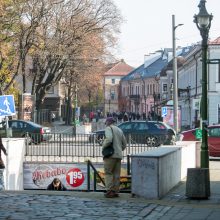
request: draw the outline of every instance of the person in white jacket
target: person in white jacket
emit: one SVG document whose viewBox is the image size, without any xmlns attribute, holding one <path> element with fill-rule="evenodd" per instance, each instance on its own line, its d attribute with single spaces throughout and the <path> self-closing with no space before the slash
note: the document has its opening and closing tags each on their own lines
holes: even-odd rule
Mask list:
<svg viewBox="0 0 220 220">
<path fill-rule="evenodd" d="M 113 124 L 117 121 L 112 117 L 108 117 L 105 122 L 106 126 L 105 131 L 105 139 L 102 146 L 103 149 L 108 146 L 112 141 L 113 143 L 114 153 L 111 157 L 102 159 L 104 160 L 105 184 L 106 188 L 106 190 L 105 197 L 109 198 L 118 197 L 119 195 L 120 180 L 121 164 L 122 157 L 122 152 L 126 147 L 126 140 L 122 130 Z"/>
</svg>

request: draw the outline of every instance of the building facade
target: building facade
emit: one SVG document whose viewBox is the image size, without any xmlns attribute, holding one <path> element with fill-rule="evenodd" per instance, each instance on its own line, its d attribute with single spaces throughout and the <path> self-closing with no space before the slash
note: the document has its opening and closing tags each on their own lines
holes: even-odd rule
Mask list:
<svg viewBox="0 0 220 220">
<path fill-rule="evenodd" d="M 202 96 L 202 86 L 201 82 L 202 78 L 202 64 L 201 60 L 202 54 L 201 46 L 197 44 L 193 49 L 185 58 L 185 62 L 183 63 L 182 67 L 178 68 L 178 77 L 179 99 L 179 106 L 181 107 L 182 117 L 182 125 L 187 128 L 191 128 L 198 127 L 200 122 L 200 110 L 203 106 L 200 101 Z M 207 81 L 208 83 L 208 125 L 220 123 L 220 66 L 219 62 L 211 64 L 213 60 L 220 60 L 220 37 L 215 40 L 209 42 L 208 47 L 208 52 L 207 57 L 209 62 L 208 63 Z"/>
<path fill-rule="evenodd" d="M 104 84 L 104 90 L 103 88 L 104 94 L 104 111 L 106 115 L 109 111 L 109 113 L 118 112 L 119 110 L 119 84 L 122 77 L 126 75 L 131 71 L 133 70 L 133 67 L 129 66 L 131 65 L 126 64 L 124 60 L 122 60 L 113 65 L 113 67 L 103 74 Z"/>
<path fill-rule="evenodd" d="M 121 93 L 120 99 L 122 104 L 120 110 L 128 112 L 142 115 L 144 119 L 144 117 L 150 117 L 154 115 L 161 116 L 161 107 L 160 103 L 161 97 L 160 78 L 160 74 L 162 69 L 167 66 L 171 58 L 171 49 L 163 49 L 165 50 L 158 51 L 148 56 L 145 56 L 145 60 L 143 64 L 129 73 L 129 74 L 121 79 L 120 87 Z M 164 84 L 164 89 L 168 90 Z"/>
</svg>

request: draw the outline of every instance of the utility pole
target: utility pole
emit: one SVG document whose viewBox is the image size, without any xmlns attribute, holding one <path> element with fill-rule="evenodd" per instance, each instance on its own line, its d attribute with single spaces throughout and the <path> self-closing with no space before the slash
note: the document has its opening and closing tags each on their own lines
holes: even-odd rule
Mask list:
<svg viewBox="0 0 220 220">
<path fill-rule="evenodd" d="M 175 26 L 175 15 L 172 15 L 172 32 L 173 50 L 173 114 L 174 112 L 173 116 L 174 128 L 177 133 L 178 133 L 179 129 L 178 120 L 178 84 L 177 67 L 177 61 L 176 50 L 176 46 L 175 31 L 178 26 L 182 26 L 184 24 L 177 24 L 179 25 Z"/>
</svg>

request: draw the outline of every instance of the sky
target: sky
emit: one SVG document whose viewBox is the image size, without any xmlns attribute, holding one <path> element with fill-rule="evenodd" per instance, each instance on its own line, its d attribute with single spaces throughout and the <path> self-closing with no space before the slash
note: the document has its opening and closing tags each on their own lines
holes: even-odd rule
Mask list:
<svg viewBox="0 0 220 220">
<path fill-rule="evenodd" d="M 120 11 L 124 20 L 121 26 L 121 32 L 119 35 L 119 40 L 116 55 L 117 59 L 124 59 L 126 63 L 134 67 L 140 66 L 144 61 L 144 56 L 164 48 L 172 48 L 172 15 L 175 15 L 175 27 L 179 24 L 184 24 L 183 26 L 179 26 L 175 31 L 176 39 L 176 46 L 188 46 L 201 41 L 201 37 L 198 29 L 193 21 L 193 16 L 199 12 L 198 3 L 199 5 L 200 0 L 113 0 Z M 209 14 L 213 14 L 213 18 L 209 34 L 209 38 L 213 40 L 220 36 L 220 0 L 206 0 L 206 8 Z"/>
</svg>

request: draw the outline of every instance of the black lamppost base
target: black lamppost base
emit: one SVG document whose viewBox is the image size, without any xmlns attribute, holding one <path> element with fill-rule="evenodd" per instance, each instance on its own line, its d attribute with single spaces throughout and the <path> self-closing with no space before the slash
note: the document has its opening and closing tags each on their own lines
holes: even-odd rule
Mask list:
<svg viewBox="0 0 220 220">
<path fill-rule="evenodd" d="M 209 169 L 207 168 L 188 168 L 187 172 L 186 191 L 186 195 L 188 198 L 195 199 L 208 199 L 210 196 L 210 180 Z"/>
</svg>

